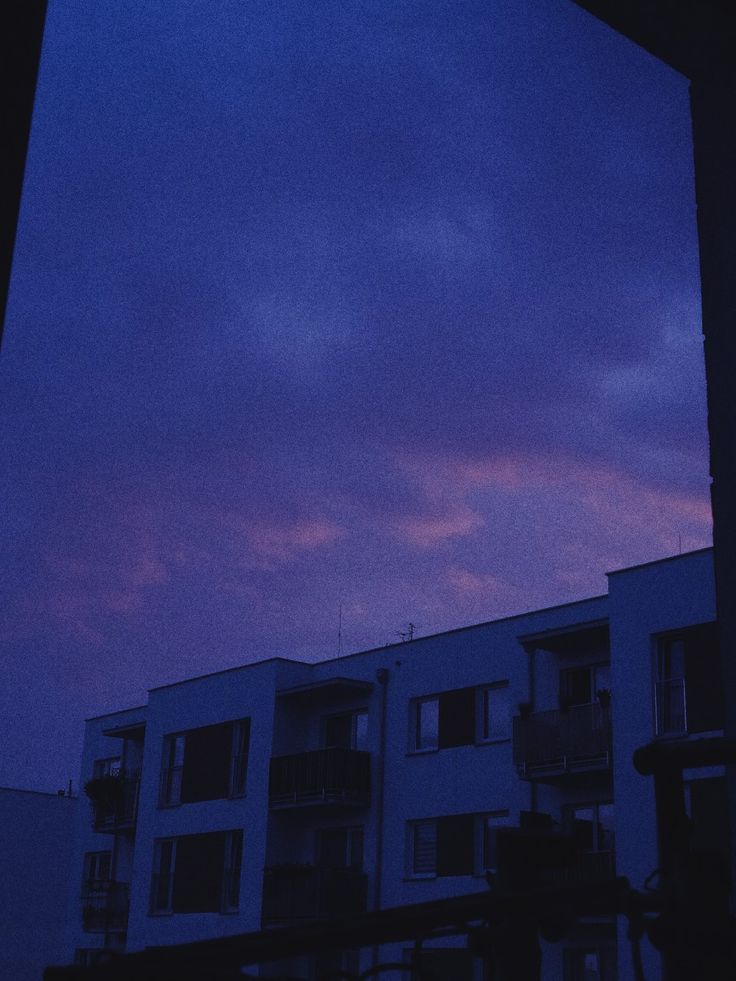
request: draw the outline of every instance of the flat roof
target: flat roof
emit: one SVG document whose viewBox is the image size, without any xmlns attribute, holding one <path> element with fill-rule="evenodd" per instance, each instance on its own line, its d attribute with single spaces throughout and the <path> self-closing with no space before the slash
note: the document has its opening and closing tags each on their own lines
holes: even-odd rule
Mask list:
<svg viewBox="0 0 736 981">
<path fill-rule="evenodd" d="M 576 646 L 587 646 L 592 643 L 604 644 L 608 642 L 609 626 L 607 619 L 599 619 L 591 622 L 573 624 L 545 631 L 517 636 L 519 641 L 523 645 L 532 644 L 541 649 L 554 653 L 566 653 Z"/>
<path fill-rule="evenodd" d="M 374 686 L 372 682 L 359 679 L 354 679 L 343 677 L 334 677 L 283 689 L 277 690 L 276 695 L 280 697 L 292 697 L 306 695 L 325 690 L 327 691 L 362 692 L 370 691 Z"/>
<path fill-rule="evenodd" d="M 608 594 L 604 593 L 551 606 L 533 609 L 497 618 L 461 626 L 415 638 L 315 661 L 306 661 L 296 658 L 275 656 L 175 681 L 148 689 L 149 692 L 156 692 L 201 680 L 274 662 L 303 665 L 311 669 L 319 666 L 396 648 L 406 650 L 407 646 L 438 638 L 497 624 L 505 623 L 581 606 L 608 599 Z M 712 546 L 703 548 L 607 572 L 606 576 L 612 576 L 713 551 Z M 597 621 L 590 621 L 586 624 L 572 624 L 547 631 L 542 631 L 520 636 L 530 640 L 545 636 L 552 637 L 555 632 L 562 634 L 592 626 Z M 91 717 L 84 721 L 93 721 L 128 712 L 143 710 L 148 706 L 143 706 L 136 708 L 124 709 Z M 285 695 L 291 691 L 312 690 L 321 683 L 318 682 L 276 692 Z"/>
<path fill-rule="evenodd" d="M 146 704 L 141 706 L 136 706 L 117 710 L 108 713 L 104 713 L 94 716 L 85 718 L 84 722 L 89 722 L 107 718 L 117 715 L 125 714 L 138 711 L 144 711 L 148 708 Z"/>
<path fill-rule="evenodd" d="M 708 546 L 703 548 L 690 551 L 649 561 L 635 565 L 607 572 L 605 575 L 609 577 L 614 575 L 618 575 L 657 565 L 679 560 L 713 551 L 713 546 Z"/>
<path fill-rule="evenodd" d="M 113 727 L 103 730 L 103 735 L 114 737 L 125 738 L 133 734 L 138 733 L 145 729 L 146 721 L 140 721 Z"/>
</svg>

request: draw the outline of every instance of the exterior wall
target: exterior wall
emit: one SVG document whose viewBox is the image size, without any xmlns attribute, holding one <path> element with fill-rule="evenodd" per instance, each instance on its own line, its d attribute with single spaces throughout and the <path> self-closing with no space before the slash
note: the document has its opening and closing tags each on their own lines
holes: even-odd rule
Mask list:
<svg viewBox="0 0 736 981">
<path fill-rule="evenodd" d="M 147 945 L 176 943 L 255 930 L 260 927 L 260 904 L 266 840 L 268 770 L 273 737 L 274 692 L 279 678 L 278 662 L 270 661 L 241 670 L 218 674 L 151 692 L 145 745 L 144 774 L 136 835 L 136 873 L 133 886 L 128 942 L 128 950 L 141 949 Z M 236 914 L 205 913 L 181 915 L 148 915 L 155 839 L 175 836 L 245 828 L 240 888 L 240 912 Z M 168 734 L 225 721 L 251 719 L 250 744 L 245 797 L 199 802 L 164 808 L 158 806 L 163 740 Z"/>
<path fill-rule="evenodd" d="M 413 875 L 409 863 L 408 825 L 414 820 L 507 811 L 509 824 L 519 825 L 521 812 L 540 812 L 561 826 L 571 805 L 605 804 L 615 799 L 616 870 L 640 889 L 656 862 L 656 833 L 652 781 L 637 776 L 631 764 L 632 752 L 654 736 L 653 634 L 714 619 L 712 553 L 700 552 L 610 575 L 610 595 L 314 664 L 275 659 L 153 690 L 147 707 L 92 720 L 87 725 L 81 784 L 92 775 L 94 760 L 117 755 L 123 741 L 104 732 L 145 721 L 139 808 L 134 834 L 102 835 L 91 830 L 88 813 L 82 813 L 74 866 L 81 871 L 84 852 L 114 847 L 117 873 L 132 883 L 126 950 L 240 933 L 261 928 L 264 870 L 314 866 L 321 830 L 362 827 L 368 909 L 426 901 L 488 888 L 484 875 Z M 559 710 L 560 669 L 609 661 L 613 720 L 613 766 L 605 759 L 587 771 L 521 779 L 514 763 L 511 731 L 494 741 L 415 752 L 410 739 L 412 699 L 505 682 L 513 715 L 525 702 L 534 713 Z M 237 828 L 245 830 L 238 913 L 149 914 L 155 840 Z M 320 750 L 324 715 L 368 710 L 366 747 L 372 761 L 370 801 L 340 800 L 269 804 L 270 758 Z M 203 726 L 247 718 L 251 720 L 246 796 L 163 807 L 158 802 L 165 736 Z M 579 924 L 561 945 L 546 945 L 543 977 L 562 979 L 563 947 L 612 946 L 616 925 L 611 920 Z M 105 938 L 81 931 L 78 895 L 69 905 L 68 950 L 101 946 Z M 619 937 L 618 975 L 627 980 L 630 960 L 624 928 Z M 402 960 L 405 945 L 392 945 L 379 953 L 381 960 Z M 647 977 L 658 974 L 658 959 L 647 950 Z"/>
<path fill-rule="evenodd" d="M 0 977 L 22 981 L 39 981 L 46 965 L 64 963 L 64 925 L 77 800 L 73 798 L 29 791 L 0 788 L 0 854 L 2 858 L 2 877 L 0 881 Z"/>
</svg>

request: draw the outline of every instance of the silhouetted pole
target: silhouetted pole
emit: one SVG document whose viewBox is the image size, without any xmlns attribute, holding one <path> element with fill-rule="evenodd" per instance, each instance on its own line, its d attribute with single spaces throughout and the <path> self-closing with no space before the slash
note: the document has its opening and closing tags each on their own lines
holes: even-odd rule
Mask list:
<svg viewBox="0 0 736 981">
<path fill-rule="evenodd" d="M 717 608 L 724 689 L 725 735 L 736 740 L 736 77 L 728 71 L 692 79 L 690 90 L 694 151 L 703 320 L 710 442 L 711 496 L 713 509 Z M 731 879 L 736 896 L 736 766 L 728 769 L 728 790 L 731 846 Z"/>
<path fill-rule="evenodd" d="M 2 139 L 3 171 L 1 195 L 2 216 L 0 220 L 1 231 L 0 286 L 2 313 L 0 324 L 0 344 L 5 318 L 27 152 L 46 14 L 47 0 L 5 0 L 0 17 L 0 53 L 5 79 L 3 123 L 0 132 Z"/>
<path fill-rule="evenodd" d="M 619 0 L 575 0 L 573 1 L 689 78 L 698 220 L 702 307 L 710 445 L 711 500 L 713 512 L 716 595 L 724 693 L 726 738 L 736 739 L 736 253 L 736 4 L 731 0 Z M 727 767 L 732 893 L 736 896 L 736 765 Z"/>
</svg>

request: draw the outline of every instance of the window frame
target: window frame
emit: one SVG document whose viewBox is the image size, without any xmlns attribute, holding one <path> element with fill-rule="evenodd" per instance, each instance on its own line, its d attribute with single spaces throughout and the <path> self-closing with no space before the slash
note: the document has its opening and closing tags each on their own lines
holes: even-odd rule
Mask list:
<svg viewBox="0 0 736 981">
<path fill-rule="evenodd" d="M 489 829 L 492 833 L 501 828 L 513 827 L 509 809 L 498 809 L 493 811 L 483 812 L 476 815 L 475 867 L 474 876 L 484 876 L 490 872 L 497 872 L 497 863 L 493 864 L 488 860 L 492 857 L 489 852 L 496 852 L 495 858 L 497 859 L 497 843 L 493 840 L 489 840 Z M 492 822 L 490 829 L 488 822 Z"/>
<path fill-rule="evenodd" d="M 590 809 L 593 813 L 593 847 L 589 849 L 580 849 L 586 853 L 597 854 L 607 853 L 615 856 L 616 846 L 615 803 L 614 799 L 571 802 L 563 805 L 563 826 L 570 835 L 575 836 L 575 812 Z M 612 814 L 613 818 L 612 827 L 613 840 L 611 848 L 601 847 L 601 830 L 600 810 L 604 807 L 611 807 L 613 810 Z"/>
<path fill-rule="evenodd" d="M 123 763 L 122 758 L 119 754 L 118 756 L 108 757 L 96 759 L 93 764 L 93 779 L 101 779 L 107 777 L 118 777 L 123 775 Z"/>
<path fill-rule="evenodd" d="M 407 821 L 407 878 L 414 879 L 437 879 L 437 818 L 426 818 Z M 431 868 L 417 869 L 417 833 L 420 828 L 431 828 L 433 832 L 433 841 L 428 847 L 433 848 L 434 854 Z"/>
<path fill-rule="evenodd" d="M 406 849 L 406 879 L 419 880 L 442 878 L 454 878 L 482 876 L 496 868 L 486 862 L 489 857 L 488 822 L 492 820 L 494 829 L 513 826 L 509 809 L 495 809 L 489 811 L 437 816 L 429 818 L 412 819 L 407 822 Z M 467 871 L 447 873 L 441 871 L 443 863 L 440 853 L 440 822 L 444 819 L 472 819 L 472 865 Z M 421 828 L 434 827 L 434 861 L 431 868 L 417 869 L 417 833 Z"/>
<path fill-rule="evenodd" d="M 177 859 L 177 844 L 183 838 L 200 837 L 196 834 L 158 838 L 154 840 L 154 849 L 149 906 L 149 916 L 189 915 L 192 911 L 174 910 L 174 895 Z M 242 829 L 229 829 L 218 833 L 225 835 L 221 886 L 218 909 L 197 911 L 197 915 L 226 915 L 240 912 L 241 886 L 244 835 Z M 157 904 L 160 881 L 162 874 L 168 878 L 165 903 Z M 163 857 L 167 849 L 169 870 L 165 873 L 161 871 Z M 237 902 L 231 898 L 237 891 Z M 229 891 L 235 885 L 232 893 Z"/>
<path fill-rule="evenodd" d="M 247 779 L 250 747 L 251 717 L 245 717 L 212 724 L 207 724 L 164 734 L 162 744 L 158 802 L 158 809 L 179 807 L 189 803 L 202 803 L 211 800 L 240 799 L 247 796 Z M 227 794 L 221 797 L 207 798 L 202 801 L 182 801 L 181 797 L 187 749 L 186 743 L 188 735 L 202 729 L 210 728 L 210 725 L 227 725 L 231 727 Z M 181 752 L 177 749 L 181 745 Z"/>
<path fill-rule="evenodd" d="M 325 713 L 321 716 L 320 725 L 320 741 L 322 749 L 341 748 L 347 748 L 354 751 L 367 751 L 367 727 L 369 715 L 368 707 L 362 707 L 342 711 Z M 341 747 L 335 743 L 328 743 L 327 734 L 327 727 L 330 721 L 339 718 L 349 719 L 350 731 L 349 747 Z M 365 720 L 365 732 L 362 731 L 359 720 Z M 360 745 L 364 738 L 364 744 Z"/>
<path fill-rule="evenodd" d="M 476 745 L 484 745 L 510 741 L 512 734 L 512 710 L 509 680 L 502 680 L 479 686 L 476 690 Z M 493 733 L 488 731 L 489 713 L 488 695 L 492 692 L 503 692 L 505 696 L 505 717 L 503 731 Z"/>
<path fill-rule="evenodd" d="M 512 735 L 511 687 L 509 679 L 497 679 L 478 685 L 470 685 L 459 688 L 413 697 L 409 699 L 408 755 L 419 755 L 468 746 L 482 746 L 511 741 Z M 486 725 L 488 692 L 506 692 L 506 707 L 507 723 L 501 731 L 487 735 Z M 436 720 L 433 716 L 427 728 L 431 730 L 427 736 L 422 735 L 423 705 L 436 704 Z M 466 716 L 473 716 L 466 725 L 458 715 L 465 701 Z M 462 700 L 458 707 L 458 697 Z"/>
<path fill-rule="evenodd" d="M 439 751 L 439 728 L 440 698 L 439 694 L 435 694 L 411 699 L 410 703 L 409 754 L 425 754 Z M 422 705 L 436 703 L 436 721 L 434 727 L 434 738 L 430 745 L 422 745 L 421 727 L 422 713 Z"/>
<path fill-rule="evenodd" d="M 108 849 L 85 851 L 83 861 L 83 890 L 90 892 L 103 892 L 108 890 L 112 882 L 112 850 Z M 99 873 L 99 867 L 103 858 L 107 866 L 107 875 L 91 874 L 94 872 Z"/>
<path fill-rule="evenodd" d="M 653 727 L 655 739 L 701 736 L 706 733 L 721 733 L 725 724 L 722 682 L 722 656 L 715 620 L 710 620 L 651 635 L 652 648 Z M 675 704 L 673 693 L 679 689 L 680 706 Z"/>
</svg>

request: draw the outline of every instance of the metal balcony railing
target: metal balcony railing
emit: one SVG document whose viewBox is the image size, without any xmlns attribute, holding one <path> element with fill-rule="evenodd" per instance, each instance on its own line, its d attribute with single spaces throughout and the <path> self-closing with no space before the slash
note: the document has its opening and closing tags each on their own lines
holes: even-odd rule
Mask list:
<svg viewBox="0 0 736 981">
<path fill-rule="evenodd" d="M 83 929 L 88 932 L 124 932 L 127 928 L 129 905 L 129 884 L 106 880 L 91 880 L 86 883 L 81 897 Z"/>
<path fill-rule="evenodd" d="M 370 801 L 370 753 L 340 748 L 331 748 L 272 758 L 270 766 L 269 800 L 271 807 L 289 807 L 311 804 L 337 803 L 364 805 Z"/>
<path fill-rule="evenodd" d="M 113 832 L 123 831 L 133 828 L 136 820 L 140 782 L 140 773 L 135 771 L 125 773 L 121 771 L 99 797 L 92 798 L 92 821 L 93 829 L 98 832 Z"/>
<path fill-rule="evenodd" d="M 513 719 L 513 760 L 521 776 L 529 778 L 610 767 L 612 742 L 611 715 L 610 706 L 597 702 L 563 709 L 540 712 Z"/>
<path fill-rule="evenodd" d="M 551 885 L 580 885 L 591 883 L 607 881 L 615 877 L 615 855 L 612 850 L 592 852 L 577 852 L 571 864 L 560 868 L 546 870 L 543 877 L 544 881 Z"/>
<path fill-rule="evenodd" d="M 264 876 L 262 915 L 264 921 L 284 921 L 365 913 L 367 902 L 367 875 L 359 870 L 350 868 L 325 868 L 309 866 L 275 866 L 265 869 Z"/>
</svg>

